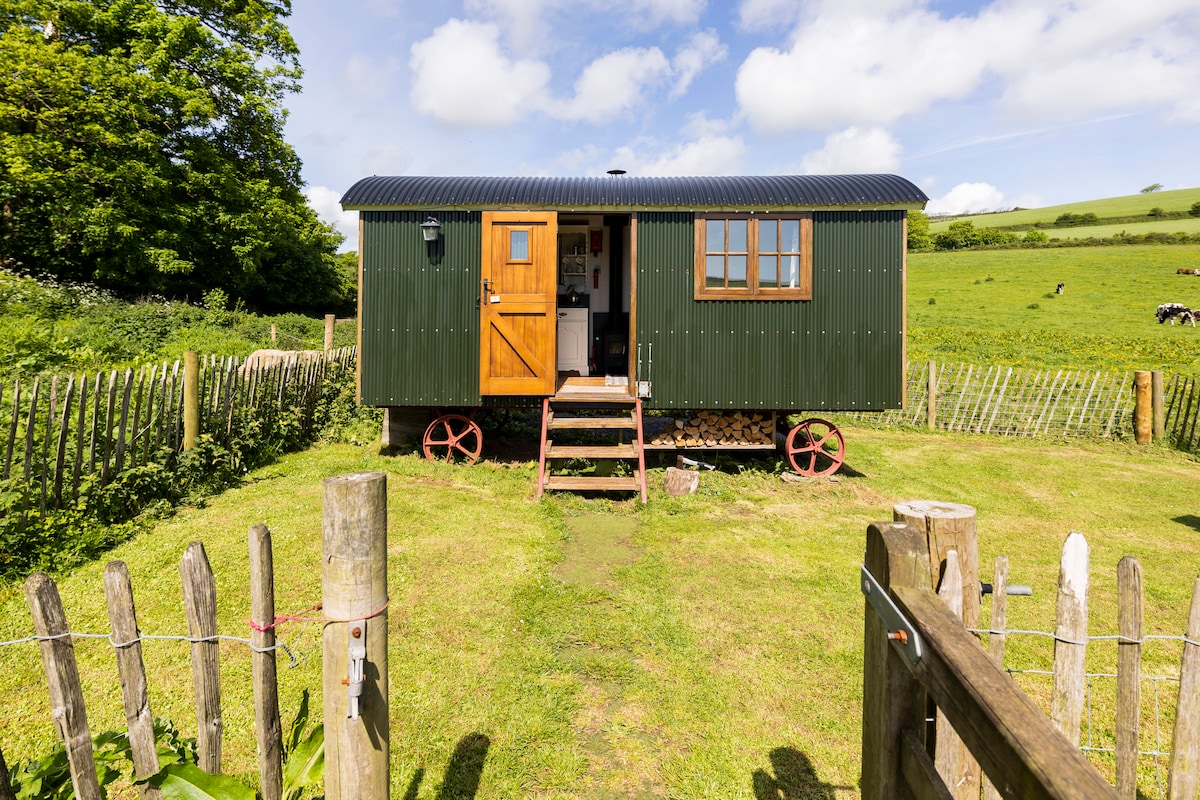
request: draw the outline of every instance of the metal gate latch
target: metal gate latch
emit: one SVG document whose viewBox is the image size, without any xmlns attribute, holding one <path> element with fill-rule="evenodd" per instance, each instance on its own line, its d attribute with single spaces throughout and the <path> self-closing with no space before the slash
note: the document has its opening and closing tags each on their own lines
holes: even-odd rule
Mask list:
<svg viewBox="0 0 1200 800">
<path fill-rule="evenodd" d="M 351 719 L 358 719 L 360 712 L 360 701 L 363 690 L 366 649 L 366 619 L 350 623 L 348 639 L 348 656 L 347 661 L 348 677 L 343 681 L 347 687 L 347 717 Z"/>
<path fill-rule="evenodd" d="M 883 622 L 888 632 L 888 638 L 911 667 L 916 665 L 922 657 L 922 644 L 914 626 L 900 611 L 887 593 L 864 565 L 861 568 L 861 578 L 860 587 L 868 602 Z"/>
</svg>

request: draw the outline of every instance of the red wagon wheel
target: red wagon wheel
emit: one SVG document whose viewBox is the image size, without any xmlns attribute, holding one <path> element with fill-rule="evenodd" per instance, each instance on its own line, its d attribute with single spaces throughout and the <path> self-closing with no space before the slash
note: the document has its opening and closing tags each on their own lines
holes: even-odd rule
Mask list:
<svg viewBox="0 0 1200 800">
<path fill-rule="evenodd" d="M 796 425 L 788 434 L 785 444 L 785 452 L 792 467 L 799 474 L 810 477 L 833 475 L 844 463 L 845 446 L 842 434 L 832 423 L 818 418 L 810 418 Z"/>
<path fill-rule="evenodd" d="M 424 456 L 430 460 L 436 460 L 444 457 L 447 462 L 453 462 L 457 455 L 471 465 L 478 460 L 482 450 L 483 439 L 480 427 L 474 420 L 464 415 L 453 413 L 446 413 L 436 417 L 425 430 L 422 441 Z"/>
</svg>

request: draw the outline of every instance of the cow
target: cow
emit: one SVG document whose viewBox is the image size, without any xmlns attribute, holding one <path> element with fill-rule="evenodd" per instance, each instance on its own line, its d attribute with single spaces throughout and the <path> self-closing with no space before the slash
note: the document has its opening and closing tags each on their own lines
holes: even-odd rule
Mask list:
<svg viewBox="0 0 1200 800">
<path fill-rule="evenodd" d="M 1178 318 L 1181 323 L 1190 322 L 1195 328 L 1197 312 L 1194 312 L 1184 305 L 1177 303 L 1167 303 L 1159 305 L 1156 314 L 1159 325 L 1169 321 L 1173 326 Z"/>
</svg>

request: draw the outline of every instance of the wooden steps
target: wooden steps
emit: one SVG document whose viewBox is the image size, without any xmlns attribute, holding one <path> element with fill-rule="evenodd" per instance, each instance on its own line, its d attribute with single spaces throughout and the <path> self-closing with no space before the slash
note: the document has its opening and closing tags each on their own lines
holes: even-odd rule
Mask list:
<svg viewBox="0 0 1200 800">
<path fill-rule="evenodd" d="M 642 503 L 646 502 L 645 468 L 640 399 L 613 392 L 572 391 L 559 393 L 544 400 L 542 430 L 539 461 L 537 497 L 541 497 L 545 490 L 582 491 L 632 491 L 640 493 Z M 557 473 L 569 460 L 614 461 L 628 463 L 632 474 L 627 476 L 572 475 Z M 552 431 L 575 431 L 584 432 L 603 441 L 581 444 L 561 444 L 549 438 Z"/>
</svg>

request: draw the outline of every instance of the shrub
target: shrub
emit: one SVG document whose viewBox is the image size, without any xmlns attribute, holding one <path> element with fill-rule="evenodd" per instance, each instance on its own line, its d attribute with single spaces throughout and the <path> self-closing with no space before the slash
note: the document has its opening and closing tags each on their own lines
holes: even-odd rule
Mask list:
<svg viewBox="0 0 1200 800">
<path fill-rule="evenodd" d="M 1195 217 L 1200 217 L 1200 200 L 1191 206 L 1188 212 L 1190 216 Z"/>
<path fill-rule="evenodd" d="M 1161 217 L 1165 215 L 1164 210 L 1160 207 L 1152 207 L 1148 213 L 1148 216 L 1153 217 Z"/>
<path fill-rule="evenodd" d="M 1027 243 L 1040 243 L 1048 241 L 1049 237 L 1044 231 L 1031 227 L 1024 235 L 1023 241 Z"/>
<path fill-rule="evenodd" d="M 1067 212 L 1060 215 L 1055 220 L 1054 227 L 1073 227 L 1089 225 L 1093 225 L 1099 222 L 1097 215 L 1092 212 L 1081 213 L 1079 214 Z"/>
</svg>

